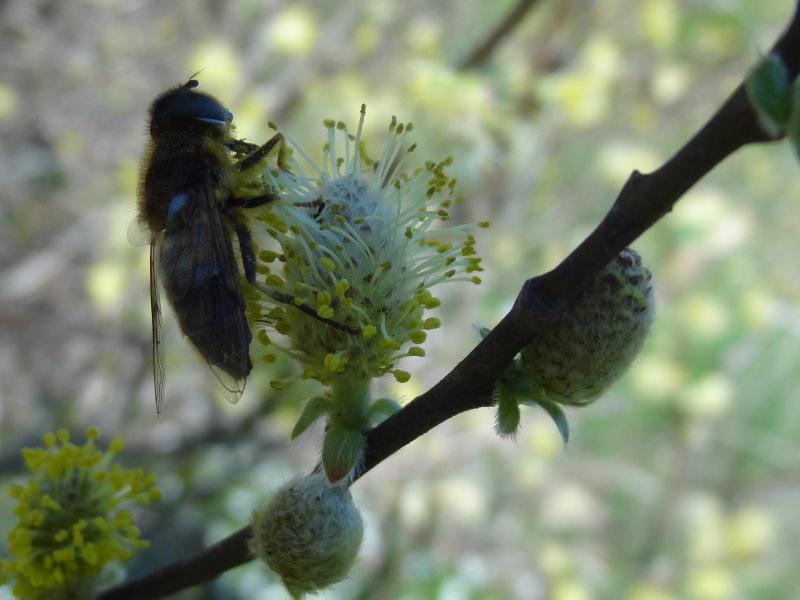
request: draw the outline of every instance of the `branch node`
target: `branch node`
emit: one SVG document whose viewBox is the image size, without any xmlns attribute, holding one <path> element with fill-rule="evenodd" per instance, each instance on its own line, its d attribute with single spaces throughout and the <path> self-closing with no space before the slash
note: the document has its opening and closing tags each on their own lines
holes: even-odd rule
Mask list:
<svg viewBox="0 0 800 600">
<path fill-rule="evenodd" d="M 528 279 L 524 284 L 516 301 L 515 310 L 522 314 L 524 322 L 534 327 L 555 323 L 561 316 L 565 308 L 556 295 L 547 287 L 547 274 Z"/>
</svg>

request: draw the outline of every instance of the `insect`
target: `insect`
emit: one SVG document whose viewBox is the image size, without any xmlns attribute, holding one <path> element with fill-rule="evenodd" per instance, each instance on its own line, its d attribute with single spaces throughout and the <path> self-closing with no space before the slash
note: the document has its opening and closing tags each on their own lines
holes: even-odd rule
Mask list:
<svg viewBox="0 0 800 600">
<path fill-rule="evenodd" d="M 206 361 L 231 402 L 239 399 L 252 366 L 249 353 L 251 338 L 240 280 L 240 264 L 247 282 L 254 283 L 256 274 L 256 259 L 252 240 L 243 211 L 276 201 L 277 195 L 260 181 L 260 166 L 277 146 L 280 166 L 284 149 L 282 134 L 277 134 L 260 147 L 233 138 L 232 114 L 213 96 L 197 91 L 198 81 L 190 78 L 186 83 L 170 88 L 156 97 L 150 104 L 148 130 L 150 139 L 144 153 L 140 175 L 137 223 L 144 230 L 150 246 L 150 291 L 152 326 L 152 347 L 156 409 L 160 415 L 163 401 L 165 375 L 159 285 L 163 286 L 183 333 Z M 238 260 L 233 246 L 238 246 Z"/>
</svg>

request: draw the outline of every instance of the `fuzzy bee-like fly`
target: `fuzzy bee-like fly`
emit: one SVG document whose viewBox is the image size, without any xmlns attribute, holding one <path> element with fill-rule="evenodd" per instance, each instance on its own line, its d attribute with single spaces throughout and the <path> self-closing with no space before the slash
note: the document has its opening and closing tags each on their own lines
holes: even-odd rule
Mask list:
<svg viewBox="0 0 800 600">
<path fill-rule="evenodd" d="M 150 139 L 144 155 L 140 174 L 137 222 L 146 232 L 150 246 L 150 282 L 154 376 L 156 408 L 160 414 L 163 400 L 165 374 L 159 293 L 159 285 L 163 286 L 183 333 L 202 356 L 226 391 L 229 400 L 236 401 L 252 368 L 249 352 L 251 339 L 240 278 L 241 270 L 247 282 L 255 282 L 256 260 L 252 240 L 243 211 L 275 201 L 277 195 L 260 181 L 260 167 L 274 147 L 283 150 L 282 136 L 277 134 L 260 147 L 232 138 L 232 114 L 215 97 L 195 90 L 199 83 L 191 78 L 186 83 L 170 89 L 157 96 L 150 106 L 148 131 Z"/>
</svg>

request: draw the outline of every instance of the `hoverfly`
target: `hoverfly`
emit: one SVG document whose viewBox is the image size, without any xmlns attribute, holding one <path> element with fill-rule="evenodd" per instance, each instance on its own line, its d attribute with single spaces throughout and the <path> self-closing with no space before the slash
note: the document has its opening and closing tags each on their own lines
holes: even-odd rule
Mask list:
<svg viewBox="0 0 800 600">
<path fill-rule="evenodd" d="M 195 90 L 199 81 L 190 78 L 186 83 L 170 88 L 156 97 L 150 104 L 148 130 L 150 140 L 145 150 L 140 172 L 137 225 L 144 230 L 150 247 L 150 289 L 152 328 L 152 348 L 156 409 L 160 415 L 163 401 L 165 374 L 159 289 L 160 282 L 177 317 L 180 329 L 206 361 L 232 403 L 239 399 L 252 366 L 249 353 L 251 337 L 240 280 L 239 261 L 248 282 L 253 283 L 256 275 L 256 256 L 243 209 L 258 207 L 277 200 L 276 193 L 263 184 L 257 185 L 261 165 L 275 147 L 279 147 L 278 164 L 282 165 L 283 137 L 278 133 L 260 147 L 232 138 L 232 115 L 215 97 Z M 234 253 L 234 239 L 238 248 L 239 262 Z"/>
</svg>

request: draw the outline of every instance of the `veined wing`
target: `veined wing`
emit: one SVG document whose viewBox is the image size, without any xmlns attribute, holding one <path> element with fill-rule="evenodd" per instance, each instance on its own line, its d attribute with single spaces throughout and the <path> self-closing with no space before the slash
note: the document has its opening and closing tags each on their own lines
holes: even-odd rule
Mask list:
<svg viewBox="0 0 800 600">
<path fill-rule="evenodd" d="M 159 237 L 152 239 L 150 246 L 150 292 L 152 339 L 152 356 L 155 400 L 157 415 L 160 415 L 162 409 L 165 386 L 165 367 L 163 343 L 162 320 L 158 279 L 158 255 Z"/>
<path fill-rule="evenodd" d="M 136 247 L 140 247 L 150 245 L 153 237 L 146 223 L 138 216 L 129 224 L 127 231 L 127 238 L 130 245 Z"/>
<path fill-rule="evenodd" d="M 249 356 L 250 332 L 245 313 L 245 306 L 239 281 L 239 269 L 233 253 L 230 233 L 217 204 L 213 179 L 209 177 L 207 182 L 188 192 L 176 196 L 171 205 L 161 255 L 163 280 L 168 297 L 174 308 L 182 330 L 207 363 L 218 386 L 229 401 L 236 402 L 244 389 L 244 382 L 252 367 Z"/>
</svg>

